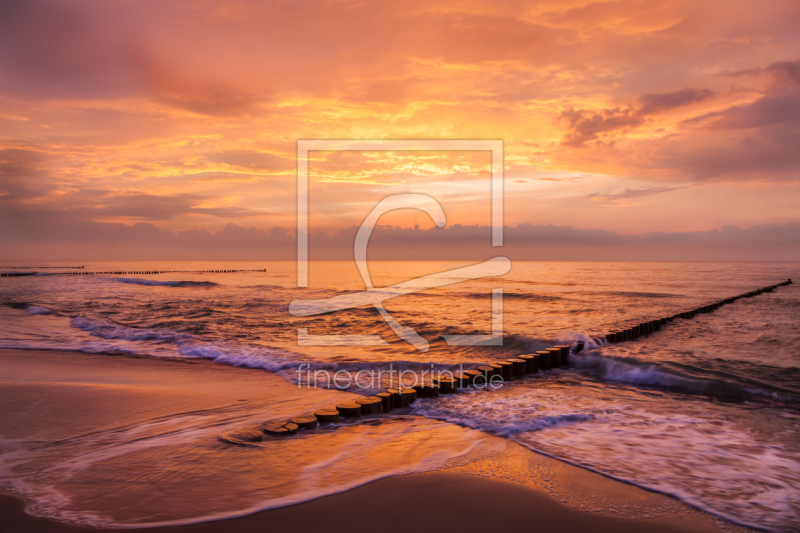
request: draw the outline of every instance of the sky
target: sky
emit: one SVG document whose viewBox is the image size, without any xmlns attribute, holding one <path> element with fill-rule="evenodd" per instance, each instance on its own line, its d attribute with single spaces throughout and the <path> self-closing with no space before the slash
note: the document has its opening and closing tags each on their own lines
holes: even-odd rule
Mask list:
<svg viewBox="0 0 800 533">
<path fill-rule="evenodd" d="M 298 139 L 488 139 L 504 141 L 506 256 L 524 259 L 740 259 L 800 260 L 800 4 L 796 1 L 451 1 L 122 1 L 43 2 L 10 0 L 0 3 L 0 259 L 291 259 L 295 252 Z M 309 159 L 309 199 L 312 258 L 349 258 L 356 229 L 379 200 L 390 194 L 413 192 L 433 196 L 445 210 L 448 224 L 440 230 L 424 212 L 407 208 L 384 215 L 374 236 L 375 258 L 483 258 L 490 254 L 490 156 L 488 152 L 397 152 L 313 151 Z"/>
</svg>

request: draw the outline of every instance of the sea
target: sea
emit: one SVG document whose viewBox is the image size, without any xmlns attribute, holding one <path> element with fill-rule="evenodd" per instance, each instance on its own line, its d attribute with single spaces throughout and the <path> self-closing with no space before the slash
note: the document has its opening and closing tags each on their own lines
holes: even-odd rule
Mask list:
<svg viewBox="0 0 800 533">
<path fill-rule="evenodd" d="M 36 513 L 74 523 L 115 527 L 195 522 L 305 501 L 392 475 L 429 471 L 501 441 L 646 489 L 670 495 L 693 507 L 736 524 L 773 531 L 800 531 L 800 286 L 796 283 L 687 319 L 679 319 L 640 339 L 608 345 L 593 339 L 605 333 L 800 276 L 799 262 L 512 262 L 509 273 L 462 280 L 416 292 L 385 292 L 381 311 L 370 303 L 311 316 L 293 316 L 291 302 L 356 299 L 366 285 L 354 262 L 311 262 L 308 287 L 298 287 L 295 262 L 247 261 L 36 262 L 35 266 L 5 261 L 0 272 L 38 272 L 32 276 L 0 278 L 0 348 L 57 350 L 76 358 L 79 352 L 156 360 L 214 361 L 217 365 L 273 374 L 292 385 L 293 404 L 312 410 L 329 405 L 336 385 L 319 379 L 325 372 L 367 375 L 382 370 L 404 371 L 406 381 L 426 370 L 464 370 L 562 344 L 584 343 L 584 351 L 571 354 L 567 366 L 509 382 L 498 388 L 418 399 L 406 412 L 380 416 L 370 421 L 239 447 L 226 443 L 221 436 L 237 427 L 290 414 L 280 406 L 198 411 L 167 419 L 150 419 L 140 427 L 88 432 L 64 442 L 56 455 L 39 440 L 0 434 L 0 487 L 27 494 Z M 371 284 L 382 289 L 470 266 L 469 262 L 371 262 Z M 442 335 L 488 335 L 501 328 L 501 345 L 450 345 Z M 385 373 L 378 382 L 345 382 L 346 391 L 370 396 L 389 386 Z M 132 501 L 155 485 L 160 491 L 140 505 L 99 504 L 112 493 Z M 179 458 L 151 473 L 147 466 L 172 446 Z M 414 346 L 395 331 L 407 327 L 427 343 Z M 83 266 L 74 272 L 123 272 L 127 274 L 64 275 L 74 270 L 44 267 Z M 345 335 L 360 335 L 348 346 L 335 345 Z"/>
</svg>

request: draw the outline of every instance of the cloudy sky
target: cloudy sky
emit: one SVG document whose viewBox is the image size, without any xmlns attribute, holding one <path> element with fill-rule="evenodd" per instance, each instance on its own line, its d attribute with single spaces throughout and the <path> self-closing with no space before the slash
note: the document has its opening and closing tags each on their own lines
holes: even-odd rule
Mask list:
<svg viewBox="0 0 800 533">
<path fill-rule="evenodd" d="M 4 259 L 49 258 L 290 258 L 294 244 L 297 139 L 502 139 L 505 147 L 505 222 L 511 245 L 561 258 L 800 258 L 800 4 L 796 1 L 502 1 L 405 2 L 203 1 L 48 2 L 13 0 L 0 3 L 0 253 Z M 399 192 L 425 192 L 440 201 L 449 226 L 437 231 L 426 214 L 408 209 L 384 216 L 380 223 L 401 228 L 407 243 L 426 242 L 434 255 L 439 244 L 458 234 L 464 247 L 488 234 L 490 157 L 484 152 L 375 152 L 313 152 L 310 163 L 310 228 L 328 248 L 351 247 L 353 229 L 382 197 Z M 661 256 L 651 252 L 666 242 L 673 243 Z M 400 229 L 382 232 L 387 244 Z"/>
</svg>

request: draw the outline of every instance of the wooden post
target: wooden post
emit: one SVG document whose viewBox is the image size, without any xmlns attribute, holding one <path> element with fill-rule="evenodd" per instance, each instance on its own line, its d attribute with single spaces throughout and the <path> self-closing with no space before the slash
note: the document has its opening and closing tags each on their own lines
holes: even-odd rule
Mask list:
<svg viewBox="0 0 800 533">
<path fill-rule="evenodd" d="M 290 422 L 297 425 L 300 429 L 313 429 L 317 427 L 318 421 L 315 416 L 304 415 L 304 416 L 293 417 Z"/>
<path fill-rule="evenodd" d="M 481 384 L 486 383 L 483 380 L 484 372 L 477 370 L 471 370 L 473 369 L 464 371 L 464 373 L 469 377 L 469 381 L 468 385 L 474 385 L 476 379 L 479 379 Z"/>
<path fill-rule="evenodd" d="M 454 375 L 455 382 L 457 388 L 466 388 L 469 386 L 470 376 L 465 373 L 461 372 L 456 372 Z"/>
<path fill-rule="evenodd" d="M 519 355 L 519 359 L 523 359 L 526 364 L 525 372 L 529 374 L 536 373 L 538 372 L 537 360 L 535 355 L 527 354 L 523 355 Z"/>
<path fill-rule="evenodd" d="M 440 389 L 438 384 L 434 384 L 433 379 L 427 378 L 424 384 L 424 390 L 425 396 L 430 397 L 440 397 Z"/>
<path fill-rule="evenodd" d="M 382 398 L 375 396 L 367 397 L 361 399 L 357 399 L 355 402 L 361 406 L 361 415 L 381 414 L 383 413 L 382 402 Z"/>
<path fill-rule="evenodd" d="M 393 407 L 392 404 L 392 394 L 387 392 L 383 392 L 376 395 L 382 400 L 382 409 L 385 414 L 391 411 Z"/>
<path fill-rule="evenodd" d="M 551 352 L 551 367 L 556 368 L 560 367 L 561 365 L 560 359 L 561 349 L 554 347 L 550 347 L 545 350 Z"/>
<path fill-rule="evenodd" d="M 525 377 L 527 362 L 523 359 L 515 358 L 513 359 L 509 359 L 506 361 L 512 364 L 512 373 L 514 377 Z"/>
<path fill-rule="evenodd" d="M 476 378 L 474 379 L 475 386 L 482 389 L 488 387 L 491 378 L 494 374 L 494 368 L 489 365 L 483 365 L 478 367 L 478 370 L 482 372 L 482 377 Z"/>
<path fill-rule="evenodd" d="M 497 363 L 491 363 L 487 366 L 490 366 L 493 370 L 492 375 L 488 376 L 491 380 L 491 376 L 496 375 L 502 376 L 503 375 L 502 366 Z"/>
<path fill-rule="evenodd" d="M 262 430 L 265 434 L 275 436 L 286 436 L 298 433 L 300 427 L 296 424 L 291 422 L 269 422 L 262 425 Z"/>
<path fill-rule="evenodd" d="M 560 353 L 560 361 L 562 366 L 568 366 L 568 360 L 570 348 L 570 345 L 557 345 L 554 347 L 560 348 L 561 352 Z"/>
<path fill-rule="evenodd" d="M 513 369 L 513 364 L 507 361 L 501 361 L 496 364 L 501 364 L 502 376 L 505 381 L 509 381 L 513 379 L 514 374 Z"/>
<path fill-rule="evenodd" d="M 360 404 L 353 402 L 349 402 L 336 405 L 336 408 L 339 413 L 341 418 L 361 418 L 361 414 L 362 412 Z"/>
<path fill-rule="evenodd" d="M 456 392 L 456 384 L 454 379 L 445 377 L 444 378 L 433 379 L 433 384 L 438 386 L 441 394 L 451 394 Z"/>
<path fill-rule="evenodd" d="M 551 370 L 550 357 L 550 351 L 537 351 L 536 354 L 540 356 L 540 369 L 545 370 Z"/>
<path fill-rule="evenodd" d="M 417 397 L 416 390 L 412 388 L 402 388 L 400 390 L 404 405 L 408 406 L 416 401 Z"/>
<path fill-rule="evenodd" d="M 488 380 L 494 373 L 494 368 L 491 366 L 487 365 L 483 365 L 478 367 L 478 370 L 482 372 L 486 378 Z"/>
<path fill-rule="evenodd" d="M 392 395 L 392 402 L 393 408 L 402 408 L 407 406 L 402 403 L 402 397 L 399 389 L 388 389 L 387 392 Z"/>
</svg>

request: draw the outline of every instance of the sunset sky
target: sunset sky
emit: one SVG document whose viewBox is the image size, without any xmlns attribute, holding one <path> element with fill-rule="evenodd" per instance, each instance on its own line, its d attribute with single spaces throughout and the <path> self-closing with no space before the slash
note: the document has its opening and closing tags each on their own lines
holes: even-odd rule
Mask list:
<svg viewBox="0 0 800 533">
<path fill-rule="evenodd" d="M 0 3 L 0 253 L 4 259 L 51 258 L 208 258 L 209 249 L 233 258 L 291 258 L 294 246 L 297 139 L 502 139 L 505 147 L 505 222 L 510 236 L 525 234 L 530 246 L 560 239 L 573 240 L 573 251 L 560 258 L 608 258 L 592 251 L 613 241 L 618 249 L 654 245 L 658 237 L 702 249 L 711 242 L 722 251 L 710 258 L 800 259 L 800 4 L 796 1 L 549 1 L 359 2 L 122 1 L 46 2 L 23 0 Z M 426 192 L 441 201 L 451 231 L 488 225 L 488 153 L 315 152 L 311 162 L 311 228 L 343 243 L 381 197 L 398 192 Z M 413 229 L 430 241 L 432 222 L 422 212 L 399 211 L 380 222 Z"/>
</svg>

